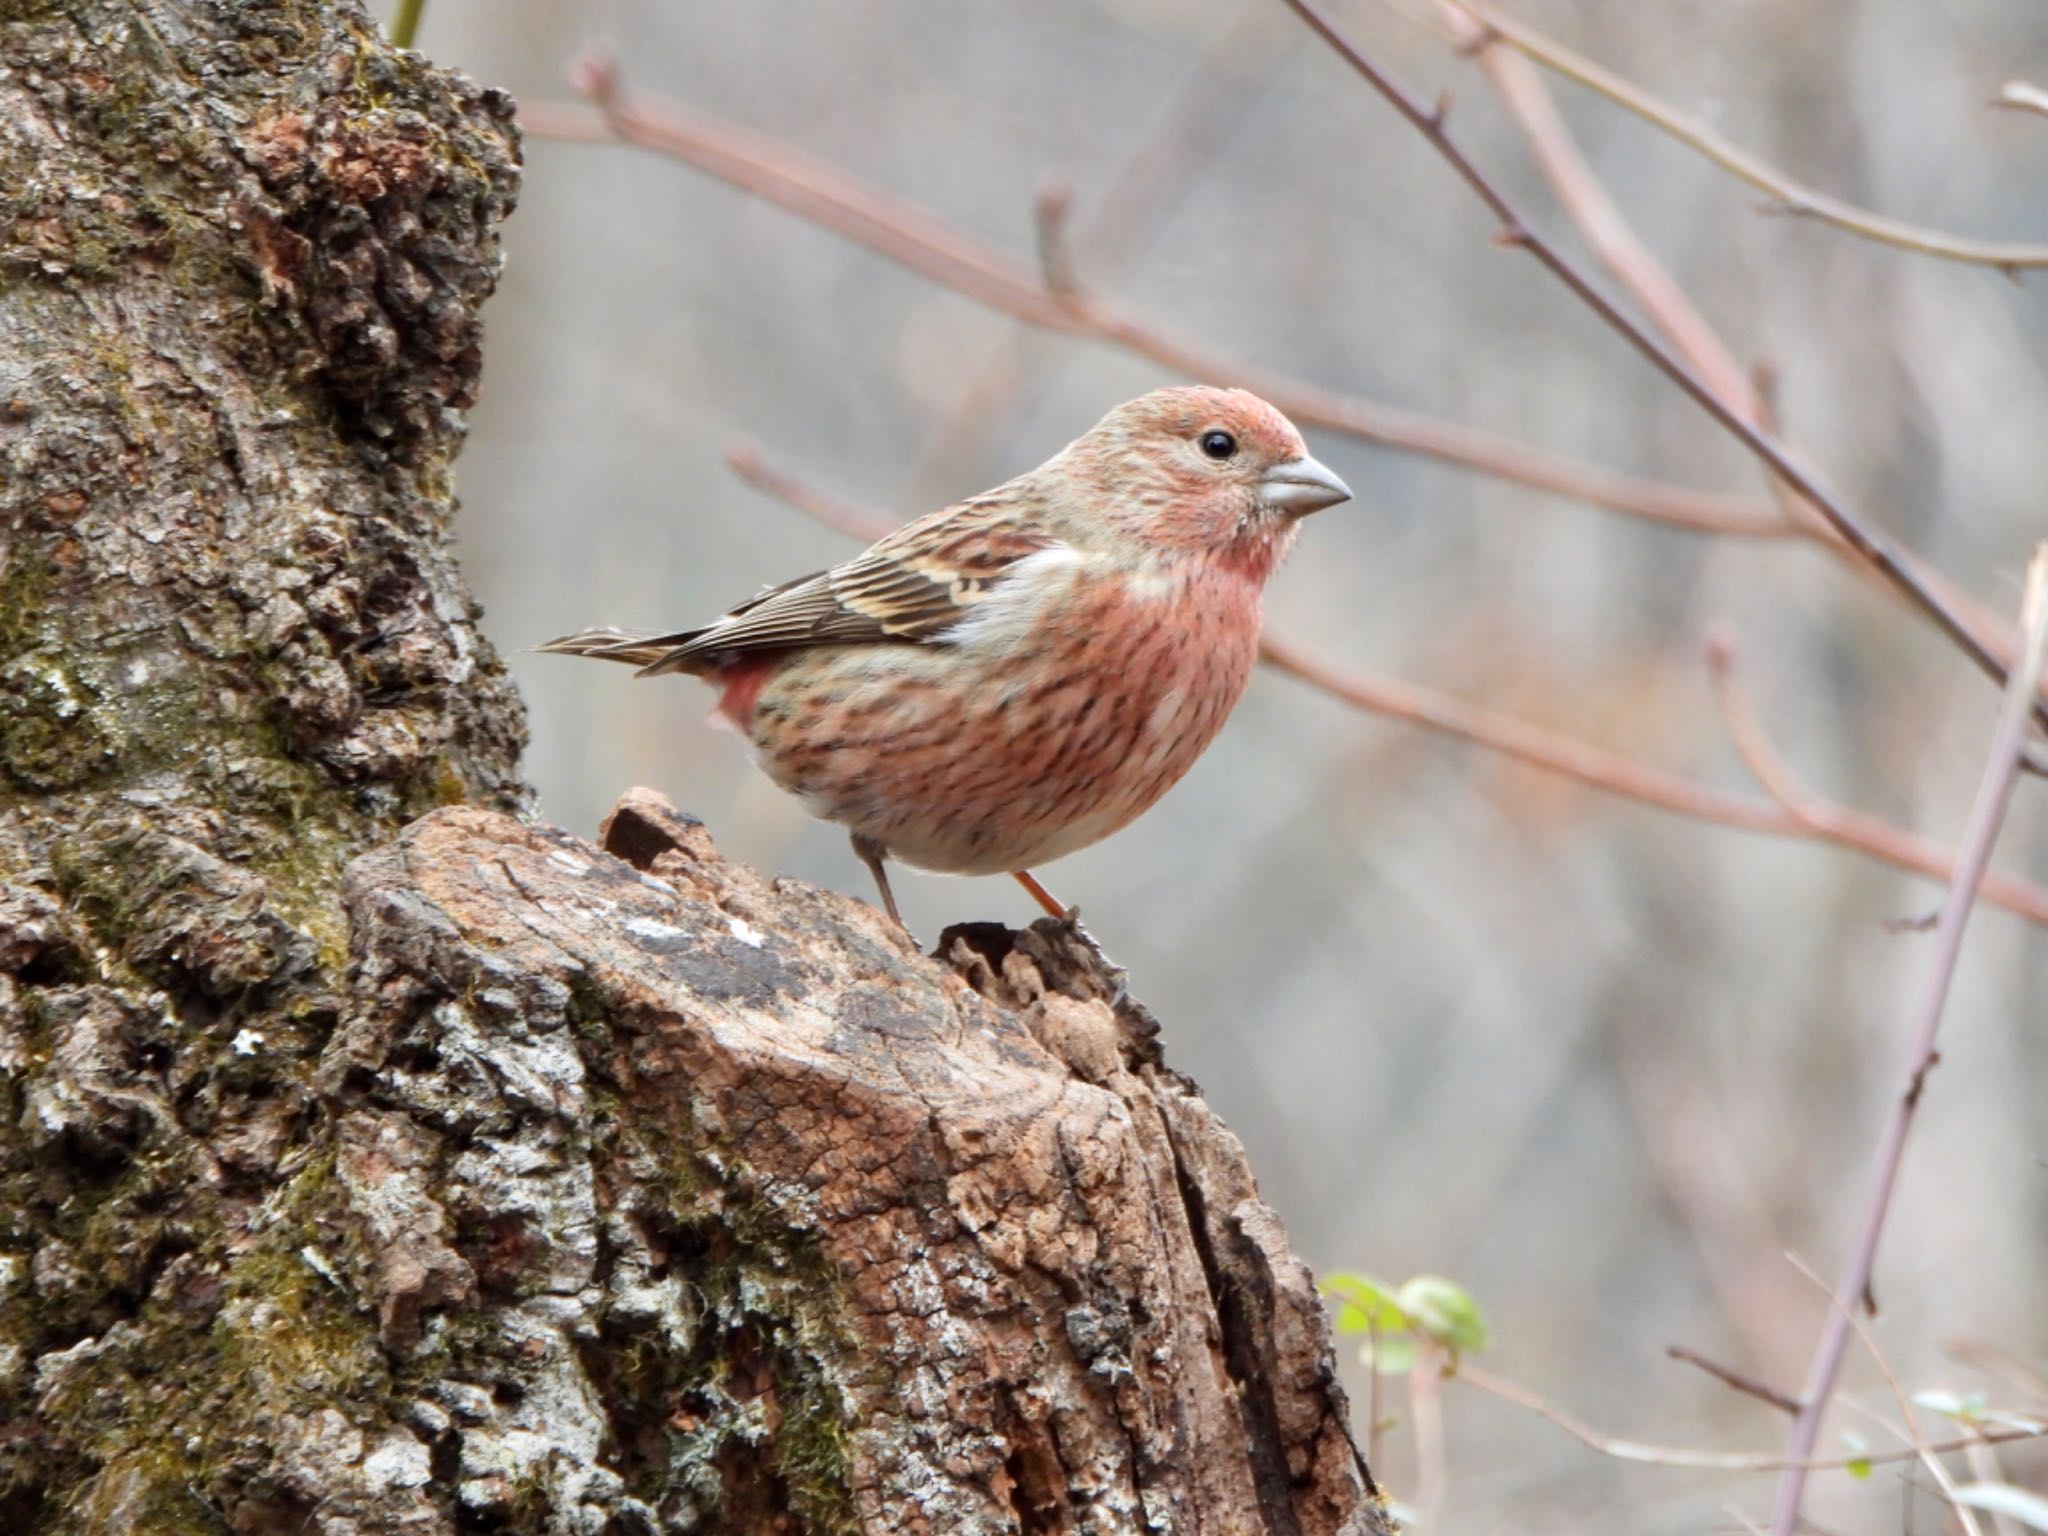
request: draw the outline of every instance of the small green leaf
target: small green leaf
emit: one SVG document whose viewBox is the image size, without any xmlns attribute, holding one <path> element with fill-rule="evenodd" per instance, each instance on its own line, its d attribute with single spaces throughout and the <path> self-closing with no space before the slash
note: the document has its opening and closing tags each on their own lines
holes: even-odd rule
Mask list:
<svg viewBox="0 0 2048 1536">
<path fill-rule="evenodd" d="M 1383 1375 L 1403 1374 L 1412 1368 L 1417 1357 L 1417 1347 L 1413 1338 L 1405 1332 L 1390 1336 L 1382 1335 L 1368 1340 L 1359 1347 L 1359 1358 L 1363 1364 Z"/>
<path fill-rule="evenodd" d="M 1321 1287 L 1325 1294 L 1338 1300 L 1334 1325 L 1339 1334 L 1373 1333 L 1390 1334 L 1407 1332 L 1411 1323 L 1391 1292 L 1378 1281 L 1354 1272 L 1338 1272 L 1324 1278 Z"/>
<path fill-rule="evenodd" d="M 1913 1394 L 1914 1403 L 1964 1424 L 1975 1424 L 1983 1418 L 1987 1406 L 1981 1392 L 1962 1397 L 1948 1391 L 1928 1390 Z"/>
<path fill-rule="evenodd" d="M 2016 1520 L 2036 1530 L 2048 1532 L 2048 1497 L 2009 1484 L 1999 1483 L 1979 1483 L 1958 1488 L 1954 1497 L 1959 1504 L 1981 1509 Z"/>
<path fill-rule="evenodd" d="M 1487 1347 L 1488 1331 L 1482 1311 L 1467 1291 L 1448 1279 L 1432 1276 L 1417 1276 L 1404 1284 L 1395 1297 L 1412 1327 L 1455 1357 Z"/>
<path fill-rule="evenodd" d="M 1840 1438 L 1843 1447 L 1851 1457 L 1845 1469 L 1852 1478 L 1860 1480 L 1869 1479 L 1872 1469 L 1872 1464 L 1867 1455 L 1868 1445 L 1863 1437 L 1853 1432 L 1843 1432 Z"/>
</svg>

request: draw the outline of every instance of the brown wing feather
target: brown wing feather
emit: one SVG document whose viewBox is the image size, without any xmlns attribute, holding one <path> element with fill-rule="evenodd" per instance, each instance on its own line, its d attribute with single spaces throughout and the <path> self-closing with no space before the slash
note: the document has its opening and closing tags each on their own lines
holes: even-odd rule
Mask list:
<svg viewBox="0 0 2048 1536">
<path fill-rule="evenodd" d="M 743 602 L 710 626 L 666 636 L 633 636 L 635 658 L 643 660 L 642 675 L 695 670 L 737 654 L 824 644 L 933 641 L 981 600 L 1008 567 L 1057 541 L 1015 526 L 1009 504 L 979 497 L 907 525 L 841 566 L 769 589 Z M 660 647 L 668 647 L 656 660 L 644 660 Z"/>
</svg>

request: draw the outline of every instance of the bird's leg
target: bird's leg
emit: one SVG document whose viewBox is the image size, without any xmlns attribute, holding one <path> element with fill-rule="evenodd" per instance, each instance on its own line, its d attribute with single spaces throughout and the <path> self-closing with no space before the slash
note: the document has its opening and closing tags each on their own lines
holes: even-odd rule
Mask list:
<svg viewBox="0 0 2048 1536">
<path fill-rule="evenodd" d="M 1013 876 L 1035 900 L 1047 915 L 1065 921 L 1078 921 L 1078 909 L 1068 907 L 1057 900 L 1050 891 L 1027 870 L 1012 871 Z"/>
<path fill-rule="evenodd" d="M 863 834 L 854 833 L 851 840 L 853 849 L 870 871 L 876 883 L 888 916 L 901 928 L 909 932 L 897 909 L 885 870 L 886 848 L 876 840 Z"/>
</svg>

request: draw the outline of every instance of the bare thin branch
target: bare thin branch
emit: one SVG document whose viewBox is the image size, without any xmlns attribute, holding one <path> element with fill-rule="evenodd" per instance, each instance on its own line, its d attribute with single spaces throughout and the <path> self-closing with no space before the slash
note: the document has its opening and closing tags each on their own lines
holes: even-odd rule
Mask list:
<svg viewBox="0 0 2048 1536">
<path fill-rule="evenodd" d="M 1873 1167 L 1857 1241 L 1835 1292 L 1836 1306 L 1817 1346 L 1788 1448 L 1787 1460 L 1799 1464 L 1811 1456 L 1852 1330 L 1850 1311 L 1867 1293 L 1911 1125 L 1928 1076 L 1937 1061 L 1935 1043 L 1968 922 L 2018 778 L 2038 683 L 2048 651 L 2048 544 L 2041 545 L 2030 565 L 2021 615 L 2025 643 L 2007 690 L 1982 783 L 1971 811 L 1957 865 L 1938 918 L 1927 976 L 1915 1006 L 1905 1075 Z M 1806 1484 L 1803 1467 L 1793 1466 L 1781 1481 L 1773 1513 L 1772 1536 L 1794 1536 Z"/>
<path fill-rule="evenodd" d="M 1476 57 L 1508 107 L 1565 211 L 1599 258 L 1629 292 L 1683 360 L 1713 389 L 1766 434 L 1784 437 L 1776 414 L 1775 377 L 1769 369 L 1744 370 L 1705 316 L 1638 237 L 1584 157 L 1537 70 L 1508 47 L 1497 32 L 1472 20 L 1458 0 L 1437 0 L 1459 51 Z M 1782 516 L 1798 533 L 1824 546 L 1874 587 L 1903 602 L 1907 599 L 1883 574 L 1857 557 L 1816 508 L 1797 495 L 1778 476 L 1766 474 L 1767 487 Z M 2012 644 L 1999 617 L 1989 612 L 1907 548 L 1897 554 L 1910 573 L 1944 600 L 1977 639 L 2005 665 L 2011 665 Z"/>
<path fill-rule="evenodd" d="M 1995 1376 L 2032 1397 L 2037 1405 L 2031 1416 L 2048 1418 L 2048 1374 L 2002 1347 L 1986 1340 L 1964 1336 L 1956 1336 L 1942 1340 L 1941 1349 L 1949 1356 L 1987 1374 Z"/>
<path fill-rule="evenodd" d="M 1635 297 L 1655 325 L 1710 389 L 1741 406 L 1753 420 L 1760 416 L 1750 377 L 1688 295 L 1638 237 L 1586 159 L 1535 68 L 1507 47 L 1502 33 L 1479 20 L 1463 0 L 1437 0 L 1458 50 L 1476 60 L 1518 123 L 1542 171 L 1575 224 L 1601 262 Z"/>
<path fill-rule="evenodd" d="M 1895 1437 L 1910 1443 L 1954 1512 L 1965 1536 L 1982 1536 L 1982 1531 L 1972 1511 L 1957 1499 L 1956 1484 L 1919 1427 L 1912 1404 L 1898 1376 L 1870 1330 L 1853 1307 L 1842 1308 L 1840 1299 L 1831 1293 L 1826 1280 L 1796 1255 L 1787 1255 L 1794 1267 L 1827 1296 L 1831 1306 L 1841 1310 L 1844 1318 L 1881 1374 L 1900 1412 L 1902 1424 L 1890 1424 L 1868 1409 L 1861 1410 Z"/>
<path fill-rule="evenodd" d="M 1499 243 L 1526 250 L 1630 345 L 1688 395 L 1823 516 L 1857 555 L 1878 570 L 1988 675 L 2004 684 L 2009 669 L 1996 650 L 1934 584 L 1924 580 L 1913 567 L 1918 563 L 1841 502 L 1785 444 L 1747 418 L 1740 405 L 1717 394 L 1670 349 L 1608 298 L 1578 267 L 1528 224 L 1507 197 L 1449 135 L 1441 115 L 1422 105 L 1308 0 L 1282 0 L 1352 69 L 1418 130 L 1500 222 Z M 2048 724 L 2048 706 L 2035 699 L 2036 716 Z"/>
<path fill-rule="evenodd" d="M 1219 358 L 1080 289 L 1054 290 L 1028 265 L 942 222 L 930 212 L 734 124 L 626 94 L 603 61 L 585 61 L 578 82 L 602 103 L 599 110 L 543 102 L 522 107 L 521 121 L 533 137 L 630 144 L 686 164 L 832 231 L 996 311 L 1048 331 L 1118 346 L 1192 379 L 1243 386 L 1265 397 L 1295 420 L 1660 524 L 1707 533 L 1774 539 L 1793 532 L 1776 513 L 1748 499 L 1688 490 L 1577 463 L 1521 443 Z"/>
<path fill-rule="evenodd" d="M 1405 680 L 1368 675 L 1344 669 L 1270 630 L 1262 640 L 1262 658 L 1270 665 L 1360 709 L 1462 740 L 1590 787 L 1690 818 L 1753 832 L 1806 836 L 1806 827 L 1772 803 L 1718 787 L 1530 723 L 1503 716 Z"/>
<path fill-rule="evenodd" d="M 1360 708 L 1468 741 L 1595 788 L 1694 819 L 1754 832 L 1830 843 L 1929 878 L 1947 880 L 1953 875 L 1954 859 L 1935 843 L 1802 790 L 1791 804 L 1762 802 L 1543 728 L 1496 714 L 1405 681 L 1348 673 L 1269 632 L 1261 643 L 1263 660 Z M 1994 875 L 1983 883 L 1984 898 L 2036 921 L 2048 924 L 2048 890 L 2010 876 Z"/>
<path fill-rule="evenodd" d="M 1276 68 L 1307 41 L 1258 8 L 1240 8 L 1233 22 L 1208 36 L 1146 131 L 1090 179 L 1086 197 L 1078 192 L 1063 228 L 1068 263 L 1060 275 L 1072 289 L 1085 265 L 1099 281 L 1138 262 L 1237 135 L 1269 88 Z M 924 445 L 902 483 L 920 488 L 958 484 L 970 466 L 985 465 L 1004 426 L 1014 418 L 1021 397 L 1042 382 L 1045 367 L 1058 366 L 1057 355 L 1034 347 L 1019 326 L 957 374 L 948 399 L 931 421 Z M 1041 260 L 1041 274 L 1050 289 L 1062 286 Z"/>
<path fill-rule="evenodd" d="M 1768 738 L 1736 676 L 1737 646 L 1731 633 L 1717 626 L 1708 636 L 1705 651 L 1724 727 L 1742 762 L 1760 785 L 1804 827 L 1815 828 L 1824 818 L 1824 807 L 1800 782 Z"/>
<path fill-rule="evenodd" d="M 1261 642 L 1261 657 L 1270 665 L 1357 708 L 1459 739 L 1591 787 L 1688 818 L 1747 831 L 1836 844 L 1898 868 L 1943 881 L 1952 877 L 1953 860 L 1935 844 L 1800 789 L 1788 805 L 1737 793 L 1538 726 L 1497 714 L 1407 681 L 1350 672 L 1268 630 Z M 746 481 L 820 522 L 868 543 L 892 529 L 893 521 L 826 492 L 766 460 L 752 444 L 738 444 L 728 449 L 728 464 Z M 1982 883 L 1985 898 L 2037 923 L 2048 925 L 2048 890 L 2010 876 L 1992 875 Z"/>
<path fill-rule="evenodd" d="M 728 467 L 742 480 L 820 523 L 868 544 L 894 530 L 898 522 L 824 491 L 768 461 L 755 444 L 742 440 L 728 445 L 726 456 Z"/>
<path fill-rule="evenodd" d="M 2011 272 L 2048 266 L 2048 245 L 1984 241 L 1953 235 L 1882 216 L 1804 186 L 1639 87 L 1477 0 L 1445 0 L 1529 59 L 1619 105 L 1772 199 L 1770 211 L 1812 218 L 1851 234 L 1919 254 Z M 1999 104 L 2040 111 L 2024 85 L 2007 85 L 1998 98 Z"/>
<path fill-rule="evenodd" d="M 1041 283 L 1048 292 L 1064 298 L 1079 292 L 1079 285 L 1075 277 L 1067 230 L 1073 202 L 1073 187 L 1064 181 L 1054 181 L 1041 186 L 1034 200 L 1034 226 Z"/>
<path fill-rule="evenodd" d="M 1462 1361 L 1453 1379 L 1540 1416 L 1590 1448 L 1618 1460 L 1676 1468 L 1728 1472 L 1762 1472 L 1795 1470 L 1785 1458 L 1765 1453 L 1721 1452 L 1640 1442 L 1604 1434 L 1529 1389 Z M 1906 1447 L 1829 1457 L 1808 1458 L 1795 1466 L 1800 1473 L 1915 1460 L 1921 1454 L 1917 1448 Z M 1999 1442 L 2037 1438 L 2043 1432 L 2015 1430 L 1984 1437 Z M 1936 1454 L 1962 1449 L 1973 1441 L 1958 1440 L 1932 1444 L 1928 1449 Z"/>
<path fill-rule="evenodd" d="M 1712 1360 L 1687 1346 L 1673 1344 L 1666 1347 L 1667 1357 L 1695 1366 L 1738 1392 L 1751 1396 L 1785 1413 L 1796 1414 L 1799 1408 L 1798 1399 Z"/>
</svg>

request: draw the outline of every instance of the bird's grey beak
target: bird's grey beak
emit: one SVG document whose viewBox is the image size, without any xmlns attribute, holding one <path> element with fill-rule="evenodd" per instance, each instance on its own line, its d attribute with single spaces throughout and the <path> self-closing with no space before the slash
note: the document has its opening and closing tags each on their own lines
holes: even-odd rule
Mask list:
<svg viewBox="0 0 2048 1536">
<path fill-rule="evenodd" d="M 1306 515 L 1352 499 L 1352 493 L 1341 479 L 1312 456 L 1304 456 L 1273 466 L 1261 476 L 1259 495 L 1261 503 L 1270 510 L 1292 516 Z"/>
</svg>

